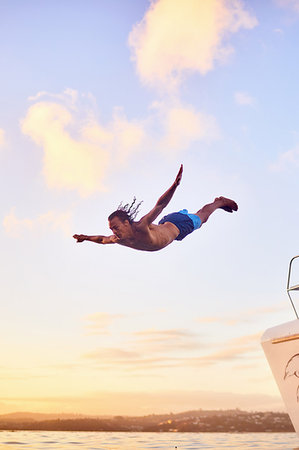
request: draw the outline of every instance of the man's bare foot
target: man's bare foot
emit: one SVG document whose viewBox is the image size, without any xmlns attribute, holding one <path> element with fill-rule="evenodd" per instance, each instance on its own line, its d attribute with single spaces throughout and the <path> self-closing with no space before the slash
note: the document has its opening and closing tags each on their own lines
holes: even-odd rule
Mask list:
<svg viewBox="0 0 299 450">
<path fill-rule="evenodd" d="M 233 200 L 220 196 L 222 197 L 215 198 L 215 202 L 216 201 L 220 203 L 219 208 L 231 213 L 238 210 L 238 205 Z"/>
</svg>

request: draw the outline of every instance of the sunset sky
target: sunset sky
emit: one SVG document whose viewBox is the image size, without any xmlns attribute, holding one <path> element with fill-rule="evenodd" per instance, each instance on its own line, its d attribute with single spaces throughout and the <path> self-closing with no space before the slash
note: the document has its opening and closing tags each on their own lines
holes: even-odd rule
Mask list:
<svg viewBox="0 0 299 450">
<path fill-rule="evenodd" d="M 299 0 L 67 0 L 61 1 L 13 0 L 0 3 L 1 106 L 0 110 L 1 212 L 1 311 L 0 414 L 19 411 L 97 414 L 145 414 L 203 408 L 282 409 L 283 404 L 259 342 L 265 329 L 295 319 L 285 291 L 289 258 L 299 253 L 299 210 L 298 195 L 299 139 L 298 89 Z M 107 217 L 122 201 L 143 200 L 139 217 L 148 212 L 162 193 L 171 185 L 182 162 L 184 166 L 183 180 L 165 213 L 187 208 L 193 213 L 220 194 L 235 199 L 240 210 L 232 215 L 218 210 L 200 230 L 157 253 L 141 252 L 116 245 L 102 246 L 87 242 L 78 245 L 72 237 L 74 233 L 109 234 Z"/>
</svg>

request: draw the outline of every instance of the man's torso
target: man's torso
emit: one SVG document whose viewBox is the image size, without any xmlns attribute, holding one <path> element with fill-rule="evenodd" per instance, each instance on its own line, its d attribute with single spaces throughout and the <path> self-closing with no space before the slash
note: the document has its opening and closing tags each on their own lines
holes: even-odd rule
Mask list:
<svg viewBox="0 0 299 450">
<path fill-rule="evenodd" d="M 118 244 L 130 247 L 136 249 L 146 251 L 157 251 L 167 246 L 178 236 L 179 232 L 178 228 L 173 224 L 168 222 L 161 225 L 149 224 L 151 225 L 144 225 L 141 221 L 133 224 L 133 237 L 128 239 L 119 239 Z"/>
</svg>

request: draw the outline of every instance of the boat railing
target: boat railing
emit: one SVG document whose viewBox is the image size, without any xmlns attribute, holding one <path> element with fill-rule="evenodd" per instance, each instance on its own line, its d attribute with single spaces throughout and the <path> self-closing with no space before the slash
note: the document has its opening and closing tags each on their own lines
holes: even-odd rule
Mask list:
<svg viewBox="0 0 299 450">
<path fill-rule="evenodd" d="M 298 258 L 299 258 L 299 255 L 295 256 L 290 260 L 289 267 L 287 283 L 287 293 L 289 297 L 290 301 L 294 311 L 297 318 L 298 320 L 299 318 L 295 305 L 291 297 L 291 293 L 295 291 L 299 291 L 299 284 L 294 285 L 290 286 L 291 277 L 292 265 L 294 260 Z"/>
</svg>

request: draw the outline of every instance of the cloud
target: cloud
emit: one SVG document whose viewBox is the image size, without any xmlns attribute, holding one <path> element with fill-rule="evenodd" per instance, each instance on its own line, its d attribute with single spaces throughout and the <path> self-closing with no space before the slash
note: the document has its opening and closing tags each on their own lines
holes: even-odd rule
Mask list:
<svg viewBox="0 0 299 450">
<path fill-rule="evenodd" d="M 132 58 L 136 63 L 137 72 L 143 82 L 150 85 L 162 86 L 168 89 L 178 86 L 184 74 L 192 72 L 198 72 L 204 75 L 214 68 L 216 62 L 224 62 L 234 49 L 225 42 L 229 35 L 236 32 L 242 28 L 251 29 L 257 25 L 257 19 L 246 10 L 240 0 L 151 0 L 150 6 L 141 22 L 135 25 L 129 36 L 129 43 L 132 53 Z"/>
<path fill-rule="evenodd" d="M 260 342 L 260 339 L 262 335 L 262 331 L 261 333 L 256 333 L 248 335 L 240 336 L 236 338 L 231 339 L 228 344 L 231 345 L 238 345 L 236 346 L 245 345 L 249 345 L 254 344 L 255 347 L 256 345 L 256 344 Z"/>
<path fill-rule="evenodd" d="M 79 96 L 78 91 L 68 88 L 66 88 L 63 92 L 63 93 L 54 94 L 46 91 L 41 91 L 36 94 L 36 95 L 28 97 L 29 102 L 30 101 L 36 101 L 44 97 L 50 97 L 64 102 L 68 104 L 68 106 L 75 109 L 76 107 L 76 103 L 78 102 Z M 87 96 L 90 97 L 90 95 Z"/>
<path fill-rule="evenodd" d="M 235 103 L 241 106 L 253 106 L 255 102 L 255 99 L 248 94 L 249 93 L 239 91 L 241 92 L 236 92 L 234 95 Z"/>
<path fill-rule="evenodd" d="M 44 165 L 43 172 L 48 186 L 51 188 L 77 189 L 81 195 L 87 195 L 97 190 L 103 189 L 102 180 L 104 171 L 108 162 L 108 155 L 106 150 L 79 138 L 78 140 L 74 139 L 66 129 L 72 122 L 72 117 L 70 112 L 64 107 L 58 104 L 47 102 L 39 102 L 29 108 L 27 115 L 22 123 L 22 131 L 33 139 L 37 145 L 42 146 L 44 151 Z"/>
<path fill-rule="evenodd" d="M 143 126 L 140 122 L 136 120 L 128 121 L 125 116 L 121 109 L 116 109 L 111 127 L 114 138 L 114 145 L 117 155 L 119 163 L 125 163 L 131 154 L 131 153 L 140 150 L 140 145 L 144 137 L 144 131 Z"/>
<path fill-rule="evenodd" d="M 116 320 L 125 316 L 121 314 L 112 314 L 104 312 L 98 312 L 86 316 L 83 318 L 87 321 L 86 328 L 89 332 L 89 334 L 107 334 L 108 330 L 108 327 Z"/>
<path fill-rule="evenodd" d="M 271 307 L 257 308 L 247 310 L 243 312 L 238 313 L 236 317 L 212 316 L 204 317 L 199 317 L 195 320 L 200 323 L 205 323 L 209 324 L 213 323 L 217 324 L 221 323 L 230 326 L 247 322 L 252 321 L 257 321 L 260 316 L 267 315 L 283 311 L 286 307 L 284 303 L 276 306 Z"/>
<path fill-rule="evenodd" d="M 71 411 L 78 411 L 82 414 L 105 415 L 132 415 L 130 416 L 164 413 L 168 414 L 170 410 L 175 413 L 191 410 L 197 410 L 199 406 L 204 410 L 238 408 L 257 411 L 268 410 L 277 411 L 285 411 L 284 406 L 280 396 L 271 396 L 263 394 L 249 394 L 230 392 L 185 389 L 167 390 L 160 391 L 151 389 L 147 391 L 136 390 L 132 392 L 116 391 L 99 391 L 89 392 L 84 396 L 46 396 L 34 396 L 20 397 L 3 396 L 3 403 L 1 403 L 1 412 L 15 412 L 16 410 L 35 411 L 48 413 L 53 412 L 69 413 L 71 404 Z"/>
<path fill-rule="evenodd" d="M 177 358 L 181 351 L 185 352 L 197 350 L 199 347 L 199 344 L 202 349 L 205 345 L 199 342 L 196 334 L 192 333 L 187 330 L 175 329 L 158 330 L 152 329 L 154 330 L 144 330 L 133 333 L 134 339 L 135 337 L 134 344 L 145 354 L 163 354 L 168 355 L 171 353 L 175 353 Z"/>
<path fill-rule="evenodd" d="M 128 361 L 133 359 L 134 363 L 140 359 L 141 354 L 135 351 L 126 350 L 118 348 L 100 348 L 100 349 L 87 353 L 83 357 L 93 359 L 99 360 L 103 363 L 107 362 L 114 363 L 123 362 L 123 360 Z"/>
<path fill-rule="evenodd" d="M 271 171 L 276 172 L 282 172 L 289 169 L 298 169 L 299 167 L 299 145 L 296 146 L 296 147 L 279 155 L 276 162 L 272 163 L 269 167 Z"/>
<path fill-rule="evenodd" d="M 135 349 L 128 349 L 126 345 L 125 349 L 121 348 L 105 347 L 99 348 L 93 351 L 83 354 L 82 358 L 91 360 L 97 366 L 99 366 L 104 369 L 115 369 L 118 371 L 129 371 L 131 372 L 147 370 L 154 370 L 162 368 L 172 367 L 177 364 L 175 362 L 176 358 L 171 358 L 164 356 L 150 356 L 143 352 Z"/>
<path fill-rule="evenodd" d="M 227 318 L 220 316 L 209 316 L 205 317 L 200 317 L 195 320 L 198 322 L 204 324 L 210 324 L 214 323 L 216 324 L 221 323 L 229 326 L 234 325 L 235 325 L 237 320 L 233 318 Z"/>
<path fill-rule="evenodd" d="M 276 0 L 276 4 L 281 7 L 288 8 L 297 13 L 299 13 L 299 0 Z"/>
<path fill-rule="evenodd" d="M 40 92 L 30 99 L 37 101 L 28 110 L 25 118 L 20 122 L 23 133 L 31 138 L 43 151 L 43 173 L 47 186 L 52 189 L 60 189 L 75 190 L 82 196 L 87 196 L 95 192 L 106 190 L 105 181 L 107 174 L 121 169 L 129 161 L 133 154 L 141 153 L 144 149 L 155 148 L 158 152 L 172 154 L 177 157 L 178 152 L 185 151 L 195 142 L 218 139 L 219 133 L 215 118 L 210 115 L 197 111 L 191 105 L 182 105 L 178 99 L 170 102 L 155 102 L 151 105 L 149 115 L 146 119 L 140 120 L 127 118 L 122 108 L 115 108 L 111 120 L 107 123 L 101 123 L 97 117 L 97 105 L 91 94 L 86 95 L 80 94 L 76 91 L 68 89 L 60 94 L 50 94 L 46 92 Z M 46 96 L 51 99 L 42 100 Z"/>
<path fill-rule="evenodd" d="M 162 102 L 157 102 L 152 105 L 155 116 L 155 122 L 160 122 L 161 132 L 161 136 L 158 140 L 158 148 L 163 152 L 167 152 L 175 155 L 179 152 L 187 149 L 194 142 L 205 140 L 217 139 L 219 137 L 219 133 L 215 119 L 213 116 L 196 111 L 193 107 L 182 105 L 178 103 L 175 105 L 168 105 Z"/>
<path fill-rule="evenodd" d="M 84 359 L 89 359 L 101 367 L 108 369 L 120 369 L 126 371 L 154 370 L 162 368 L 186 367 L 203 367 L 212 366 L 226 362 L 232 362 L 246 359 L 247 363 L 250 359 L 250 354 L 255 353 L 259 344 L 261 333 L 258 334 L 242 337 L 230 341 L 224 344 L 222 348 L 214 352 L 203 354 L 203 348 L 200 344 L 183 347 L 178 345 L 155 347 L 154 345 L 146 350 L 141 348 L 138 351 L 136 348 L 128 349 L 127 345 L 125 349 L 121 348 L 100 348 L 82 355 Z M 184 353 L 180 354 L 180 350 L 193 350 L 193 355 L 188 356 Z M 200 354 L 194 354 L 195 350 L 197 353 L 200 346 Z M 176 353 L 172 357 L 170 353 Z"/>
<path fill-rule="evenodd" d="M 260 338 L 262 333 L 254 333 L 256 334 L 242 336 L 232 339 L 224 344 L 222 348 L 214 352 L 208 354 L 193 358 L 189 358 L 184 361 L 184 364 L 189 365 L 202 366 L 213 365 L 224 362 L 231 362 L 235 360 L 244 359 L 248 362 L 250 353 L 254 353 L 259 347 Z"/>
<path fill-rule="evenodd" d="M 185 355 L 187 351 L 197 351 L 199 347 L 197 336 L 187 330 L 175 329 L 150 329 L 129 333 L 129 337 L 134 337 L 130 342 L 126 342 L 122 345 L 117 347 L 102 347 L 87 353 L 83 355 L 83 358 L 92 360 L 96 364 L 104 368 L 114 368 L 124 370 L 135 371 L 181 366 L 181 362 L 185 360 Z M 114 315 L 110 316 L 105 314 L 99 313 L 99 323 L 105 327 L 114 319 Z M 91 318 L 97 319 L 97 316 Z"/>
<path fill-rule="evenodd" d="M 5 133 L 3 129 L 0 128 L 0 148 L 4 146 L 6 141 L 5 137 Z"/>
<path fill-rule="evenodd" d="M 211 345 L 203 344 L 198 340 L 197 336 L 184 330 L 173 330 L 146 330 L 132 334 L 136 339 L 130 343 L 126 342 L 123 346 L 115 347 L 102 347 L 81 355 L 85 359 L 89 359 L 92 363 L 105 369 L 111 369 L 134 372 L 139 372 L 145 370 L 156 370 L 161 368 L 188 367 L 208 367 L 225 362 L 229 363 L 246 359 L 247 365 L 259 346 L 261 333 L 242 336 L 220 343 L 217 351 L 210 351 Z"/>
<path fill-rule="evenodd" d="M 54 231 L 59 231 L 68 236 L 70 235 L 71 231 L 71 213 L 67 211 L 63 212 L 50 211 L 46 213 L 40 215 L 34 219 L 25 218 L 21 219 L 17 217 L 15 212 L 15 208 L 12 208 L 10 212 L 4 217 L 3 221 L 3 225 L 5 232 L 9 235 L 13 237 L 19 237 L 26 231 L 37 233 L 41 233 L 45 232 L 50 229 Z"/>
<path fill-rule="evenodd" d="M 137 121 L 128 121 L 121 109 L 115 109 L 112 121 L 106 125 L 102 125 L 95 117 L 95 106 L 88 103 L 93 100 L 91 96 L 82 96 L 82 104 L 80 104 L 81 96 L 75 91 L 68 89 L 62 94 L 54 95 L 55 99 L 60 101 L 60 103 L 52 101 L 39 101 L 29 108 L 25 118 L 20 122 L 23 133 L 27 135 L 39 146 L 43 148 L 44 155 L 43 162 L 43 172 L 48 188 L 75 190 L 82 196 L 86 196 L 98 191 L 105 190 L 104 180 L 107 171 L 116 165 L 122 165 L 130 157 L 131 153 L 140 148 L 143 137 L 143 125 Z M 42 92 L 33 98 L 39 99 L 48 93 Z"/>
<path fill-rule="evenodd" d="M 161 330 L 154 329 L 150 329 L 148 330 L 144 330 L 133 333 L 135 336 L 143 338 L 150 341 L 158 339 L 161 340 L 161 339 L 166 340 L 172 339 L 193 337 L 195 335 L 194 334 L 186 330 L 173 329 Z"/>
</svg>

